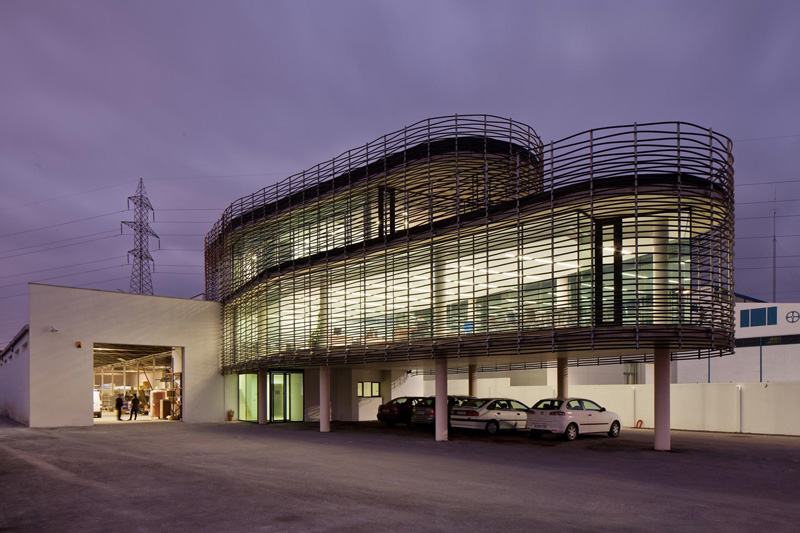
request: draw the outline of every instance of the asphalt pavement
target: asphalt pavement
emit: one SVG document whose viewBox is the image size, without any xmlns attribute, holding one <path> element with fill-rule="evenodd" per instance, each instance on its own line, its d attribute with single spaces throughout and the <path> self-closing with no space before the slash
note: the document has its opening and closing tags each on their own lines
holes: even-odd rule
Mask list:
<svg viewBox="0 0 800 533">
<path fill-rule="evenodd" d="M 621 437 L 585 436 L 572 443 L 550 439 L 534 440 L 523 434 L 502 434 L 493 438 L 477 432 L 453 432 L 449 442 L 437 442 L 425 428 L 387 427 L 377 422 L 333 423 L 331 433 L 321 434 L 314 423 L 259 425 L 249 423 L 189 424 L 180 422 L 99 424 L 85 428 L 29 429 L 0 418 L 0 531 L 455 531 L 796 531 L 800 518 L 800 438 L 673 431 L 673 452 L 654 452 L 652 430 L 623 428 Z"/>
</svg>

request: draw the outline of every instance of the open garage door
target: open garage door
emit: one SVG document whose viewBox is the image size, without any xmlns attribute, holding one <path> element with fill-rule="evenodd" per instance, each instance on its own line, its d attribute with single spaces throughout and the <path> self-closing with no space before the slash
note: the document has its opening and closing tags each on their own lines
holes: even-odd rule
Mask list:
<svg viewBox="0 0 800 533">
<path fill-rule="evenodd" d="M 122 420 L 129 420 L 135 396 L 139 401 L 137 420 L 181 420 L 183 407 L 182 388 L 183 351 L 182 347 L 101 343 L 95 343 L 93 347 L 94 397 L 95 401 L 94 414 L 96 422 L 113 423 L 117 422 L 116 402 L 119 397 L 123 400 Z"/>
</svg>

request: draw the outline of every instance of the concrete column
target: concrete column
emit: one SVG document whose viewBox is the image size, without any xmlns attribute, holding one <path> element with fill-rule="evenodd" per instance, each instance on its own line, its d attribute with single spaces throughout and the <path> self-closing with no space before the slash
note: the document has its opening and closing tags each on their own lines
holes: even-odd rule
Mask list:
<svg viewBox="0 0 800 533">
<path fill-rule="evenodd" d="M 330 396 L 330 367 L 324 366 L 326 367 L 320 367 L 319 378 L 320 392 L 319 396 L 320 406 L 320 432 L 330 432 L 330 409 L 331 405 Z"/>
<path fill-rule="evenodd" d="M 557 396 L 561 398 L 567 398 L 569 393 L 568 388 L 568 360 L 560 356 L 557 360 Z"/>
<path fill-rule="evenodd" d="M 654 430 L 654 446 L 655 450 L 666 451 L 670 451 L 670 353 L 669 348 L 663 347 L 656 347 L 654 357 L 655 361 L 654 368 L 654 413 L 655 417 Z"/>
<path fill-rule="evenodd" d="M 258 373 L 258 424 L 266 424 L 268 419 L 267 412 L 267 399 L 269 391 L 267 380 L 267 370 L 260 370 Z"/>
<path fill-rule="evenodd" d="M 448 423 L 449 415 L 448 411 L 447 370 L 447 359 L 443 358 L 435 359 L 435 435 L 436 441 L 448 441 Z"/>
<path fill-rule="evenodd" d="M 469 379 L 468 394 L 471 396 L 477 396 L 477 382 L 478 378 L 477 365 L 471 363 L 468 368 L 469 374 Z"/>
</svg>

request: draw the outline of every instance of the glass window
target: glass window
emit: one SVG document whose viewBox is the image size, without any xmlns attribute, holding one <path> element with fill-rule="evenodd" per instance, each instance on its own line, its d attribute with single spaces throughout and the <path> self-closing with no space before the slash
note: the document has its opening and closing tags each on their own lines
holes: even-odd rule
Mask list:
<svg viewBox="0 0 800 533">
<path fill-rule="evenodd" d="M 518 410 L 526 410 L 527 412 L 528 407 L 523 404 L 522 403 L 517 401 L 511 400 L 510 403 L 512 408 Z"/>
<path fill-rule="evenodd" d="M 246 421 L 258 421 L 258 375 L 254 373 L 250 374 L 239 374 L 239 420 Z"/>
<path fill-rule="evenodd" d="M 583 405 L 586 410 L 595 411 L 600 411 L 602 408 L 597 404 L 591 401 L 587 400 L 582 400 Z"/>
<path fill-rule="evenodd" d="M 380 382 L 357 382 L 357 397 L 380 397 Z"/>
<path fill-rule="evenodd" d="M 742 310 L 740 316 L 740 327 L 749 327 L 750 325 L 750 311 L 748 310 Z"/>
<path fill-rule="evenodd" d="M 540 400 L 534 405 L 533 409 L 550 410 L 555 410 L 561 407 L 562 401 L 557 400 L 553 399 L 548 399 L 544 400 Z"/>
<path fill-rule="evenodd" d="M 776 325 L 777 323 L 777 307 L 768 307 L 767 310 L 767 325 Z"/>
<path fill-rule="evenodd" d="M 304 383 L 304 375 L 301 373 L 289 373 L 289 380 L 290 389 L 289 400 L 289 407 L 290 421 L 304 421 L 304 393 L 303 389 Z"/>
<path fill-rule="evenodd" d="M 461 405 L 461 407 L 472 407 L 479 408 L 483 406 L 483 405 L 487 403 L 487 400 L 481 399 L 474 399 L 466 402 Z"/>
<path fill-rule="evenodd" d="M 767 324 L 767 319 L 766 308 L 761 308 L 757 309 L 752 309 L 750 314 L 751 316 L 751 327 L 763 326 Z"/>
<path fill-rule="evenodd" d="M 567 403 L 566 408 L 566 409 L 571 410 L 583 410 L 583 408 L 578 400 L 572 400 Z"/>
</svg>

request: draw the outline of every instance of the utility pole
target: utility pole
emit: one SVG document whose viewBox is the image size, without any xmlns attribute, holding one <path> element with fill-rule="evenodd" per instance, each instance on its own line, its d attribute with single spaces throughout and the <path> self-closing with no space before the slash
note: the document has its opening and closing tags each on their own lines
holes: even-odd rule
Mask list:
<svg viewBox="0 0 800 533">
<path fill-rule="evenodd" d="M 774 200 L 773 217 L 773 258 L 772 287 L 772 302 L 775 303 L 776 301 L 776 250 L 777 246 L 776 229 L 776 219 L 777 197 L 775 192 Z"/>
<path fill-rule="evenodd" d="M 147 196 L 143 183 L 143 179 L 140 179 L 135 195 L 128 197 L 128 209 L 133 202 L 134 208 L 134 221 L 123 221 L 122 224 L 134 229 L 134 248 L 128 252 L 129 261 L 133 256 L 133 262 L 129 293 L 153 295 L 153 289 L 151 276 L 150 263 L 154 261 L 149 251 L 149 235 L 159 239 L 159 237 L 149 225 L 148 220 L 148 212 L 153 210 L 153 221 L 154 219 L 154 209 Z"/>
</svg>

